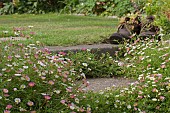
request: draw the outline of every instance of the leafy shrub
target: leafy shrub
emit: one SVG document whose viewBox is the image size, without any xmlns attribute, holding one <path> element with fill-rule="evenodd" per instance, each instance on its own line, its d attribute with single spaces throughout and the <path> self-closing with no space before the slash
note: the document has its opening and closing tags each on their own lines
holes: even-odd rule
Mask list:
<svg viewBox="0 0 170 113">
<path fill-rule="evenodd" d="M 71 13 L 75 12 L 76 8 L 76 4 L 77 6 L 80 2 L 80 0 L 64 0 L 63 3 L 65 4 L 64 9 L 63 7 L 60 11 L 60 13 Z"/>
<path fill-rule="evenodd" d="M 78 5 L 77 4 L 76 11 L 78 13 L 82 13 L 86 15 L 108 15 L 106 16 L 111 15 L 116 15 L 120 17 L 124 15 L 133 11 L 134 9 L 132 5 L 131 1 L 127 0 L 122 1 L 120 0 L 96 0 L 90 1 L 92 0 L 88 0 L 84 2 L 83 2 Z"/>
<path fill-rule="evenodd" d="M 78 72 L 83 76 L 85 76 L 89 78 L 94 77 L 94 78 L 101 77 L 105 77 L 120 76 L 124 73 L 119 65 L 121 65 L 121 62 L 117 61 L 111 56 L 108 54 L 103 54 L 100 56 L 95 53 L 92 53 L 92 51 L 87 49 L 85 49 L 81 51 L 76 53 L 71 53 L 67 56 L 73 61 L 76 72 Z"/>
<path fill-rule="evenodd" d="M 28 13 L 31 14 L 29 13 L 40 14 L 45 13 L 44 10 L 41 9 L 41 3 L 40 3 L 37 1 L 23 1 L 19 2 L 19 4 L 17 6 L 17 13 L 21 14 L 24 13 Z"/>
<path fill-rule="evenodd" d="M 130 0 L 122 0 L 124 1 L 120 0 L 115 0 L 114 2 L 115 6 L 113 12 L 110 13 L 114 13 L 112 14 L 116 15 L 120 17 L 125 15 L 134 11 L 134 9 Z"/>
<path fill-rule="evenodd" d="M 0 15 L 8 14 L 12 14 L 15 13 L 15 8 L 14 4 L 10 2 L 11 3 L 2 3 L 4 4 L 3 8 L 0 8 Z"/>
<path fill-rule="evenodd" d="M 59 8 L 63 8 L 63 4 L 62 1 L 64 0 L 56 0 L 58 1 L 52 0 L 26 0 L 28 1 L 22 0 L 24 1 L 20 1 L 17 6 L 17 12 L 21 14 L 24 13 L 39 14 L 43 14 L 49 12 L 53 12 L 59 10 Z"/>
<path fill-rule="evenodd" d="M 82 2 L 76 6 L 76 8 L 75 12 L 79 14 L 80 12 L 80 14 L 89 15 L 93 15 L 93 11 L 92 10 L 94 6 L 95 8 L 95 1 L 88 0 L 83 2 Z"/>
<path fill-rule="evenodd" d="M 169 31 L 170 27 L 169 28 L 170 24 L 170 20 L 168 16 L 168 15 L 167 11 L 168 13 L 170 9 L 170 1 L 168 0 L 162 0 L 156 1 L 158 0 L 153 0 L 153 1 L 146 3 L 145 7 L 144 8 L 147 15 L 156 15 L 157 17 L 155 23 L 157 25 L 161 27 L 164 31 L 163 33 L 165 34 L 169 34 L 170 33 L 170 29 Z"/>
<path fill-rule="evenodd" d="M 53 12 L 61 10 L 66 4 L 65 5 L 65 0 L 20 0 L 20 1 L 14 4 L 11 2 L 9 2 L 5 3 L 5 7 L 1 9 L 0 14 L 10 14 L 17 13 L 21 14 L 26 13 L 37 14 L 41 14 L 49 12 Z"/>
<path fill-rule="evenodd" d="M 64 58 L 61 54 L 53 55 L 45 48 L 40 50 L 33 44 L 26 46 L 19 44 L 17 45 L 9 43 L 9 44 L 5 43 L 0 49 L 0 88 L 0 106 L 1 104 L 0 111 L 3 112 L 13 112 L 13 113 L 26 111 L 27 112 L 44 112 L 49 113 L 57 110 L 57 112 L 71 112 L 75 111 L 86 112 L 84 111 L 91 112 L 85 107 L 81 106 L 81 100 L 85 98 L 81 97 L 78 96 L 83 96 L 83 91 L 82 89 L 84 86 L 80 84 L 77 84 L 75 80 L 78 75 L 76 75 L 74 70 L 72 66 L 73 62 L 68 58 Z M 87 85 L 86 80 L 83 80 L 84 85 Z"/>
</svg>

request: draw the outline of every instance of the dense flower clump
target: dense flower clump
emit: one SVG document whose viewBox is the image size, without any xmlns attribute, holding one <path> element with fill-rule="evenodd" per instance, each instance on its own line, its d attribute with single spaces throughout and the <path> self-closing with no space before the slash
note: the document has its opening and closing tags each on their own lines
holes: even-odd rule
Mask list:
<svg viewBox="0 0 170 113">
<path fill-rule="evenodd" d="M 74 69 L 71 64 L 73 64 L 71 60 L 62 56 L 64 56 L 63 52 L 55 55 L 52 55 L 46 48 L 42 49 L 37 49 L 36 45 L 32 44 L 25 46 L 22 44 L 13 44 L 9 43 L 2 47 L 0 53 L 0 84 L 0 112 L 8 113 L 13 112 L 13 113 L 20 112 L 24 111 L 33 113 L 42 112 L 52 112 L 50 111 L 59 112 L 65 111 L 70 112 L 90 112 L 90 108 L 85 107 L 80 105 L 82 99 L 86 98 L 85 96 L 79 97 L 83 92 L 83 88 L 86 84 L 86 80 L 83 81 L 84 86 L 80 84 L 76 84 L 76 76 Z"/>
<path fill-rule="evenodd" d="M 128 76 L 137 76 L 143 74 L 153 74 L 160 73 L 166 76 L 169 76 L 170 74 L 170 54 L 169 45 L 167 44 L 164 45 L 160 42 L 156 42 L 156 41 L 152 39 L 141 40 L 137 39 L 133 44 L 127 44 L 125 47 L 125 55 L 124 53 L 125 58 L 124 61 L 127 62 L 127 65 L 124 66 L 127 71 Z"/>
<path fill-rule="evenodd" d="M 90 104 L 93 112 L 94 111 L 101 111 L 100 113 L 106 112 L 115 113 L 121 112 L 122 113 L 150 113 L 155 112 L 162 113 L 166 113 L 170 112 L 169 103 L 170 105 L 170 56 L 169 58 L 170 52 L 169 45 L 167 44 L 161 45 L 163 44 L 159 42 L 155 42 L 155 41 L 151 39 L 141 40 L 137 39 L 133 44 L 128 44 L 124 46 L 120 49 L 122 50 L 123 48 L 123 52 L 124 58 L 122 59 L 124 63 L 120 66 L 125 69 L 126 77 L 132 77 L 136 78 L 136 81 L 132 83 L 127 87 L 116 91 L 110 91 L 106 92 L 102 91 L 97 94 L 98 93 L 94 94 L 87 95 L 95 100 L 91 103 Z"/>
<path fill-rule="evenodd" d="M 118 65 L 121 65 L 121 62 L 117 61 L 114 57 L 115 56 L 111 56 L 109 53 L 105 54 L 104 53 L 100 55 L 93 52 L 93 50 L 87 49 L 82 49 L 82 50 L 77 52 L 76 54 L 74 53 L 69 53 L 68 56 L 73 61 L 76 72 L 80 74 L 80 75 L 88 78 L 111 77 L 114 75 L 115 76 L 120 76 L 124 74 L 124 72 L 120 66 Z"/>
</svg>

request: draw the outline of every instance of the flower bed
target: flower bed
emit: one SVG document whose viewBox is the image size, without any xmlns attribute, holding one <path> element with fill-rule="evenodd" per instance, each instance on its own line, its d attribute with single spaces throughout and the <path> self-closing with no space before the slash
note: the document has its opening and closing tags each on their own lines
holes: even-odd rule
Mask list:
<svg viewBox="0 0 170 113">
<path fill-rule="evenodd" d="M 86 111 L 91 111 L 85 107 L 79 105 L 84 98 L 78 98 L 83 92 L 83 86 L 75 84 L 75 80 L 77 76 L 75 72 L 73 66 L 72 68 L 73 63 L 70 59 L 64 58 L 62 53 L 56 55 L 52 55 L 47 49 L 40 50 L 33 44 L 26 46 L 22 44 L 17 44 L 19 45 L 9 43 L 2 47 L 0 53 L 1 60 L 0 61 L 1 65 L 0 66 L 0 102 L 1 108 L 0 106 L 0 111 L 5 113 L 14 112 L 14 113 L 18 112 L 22 112 L 24 111 L 33 113 L 38 112 L 53 112 L 53 110 L 69 112 L 74 111 L 79 111 L 83 112 Z M 88 83 L 83 79 L 84 86 Z"/>
</svg>

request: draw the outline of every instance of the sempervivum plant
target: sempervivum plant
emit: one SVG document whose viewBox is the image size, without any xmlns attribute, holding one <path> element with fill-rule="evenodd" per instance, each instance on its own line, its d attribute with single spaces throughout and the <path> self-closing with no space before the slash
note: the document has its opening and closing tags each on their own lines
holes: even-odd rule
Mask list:
<svg viewBox="0 0 170 113">
<path fill-rule="evenodd" d="M 33 113 L 42 112 L 71 112 L 90 112 L 88 108 L 81 106 L 81 100 L 84 97 L 78 98 L 83 92 L 82 85 L 77 85 L 75 81 L 77 75 L 72 67 L 72 60 L 63 57 L 63 54 L 52 55 L 47 49 L 39 49 L 33 44 L 26 46 L 22 44 L 4 44 L 6 45 L 1 47 L 0 56 L 1 60 L 0 61 L 0 103 L 1 107 L 0 108 L 0 112 L 10 113 L 9 112 L 15 113 L 24 111 Z M 86 84 L 86 80 L 83 80 L 84 84 Z"/>
</svg>

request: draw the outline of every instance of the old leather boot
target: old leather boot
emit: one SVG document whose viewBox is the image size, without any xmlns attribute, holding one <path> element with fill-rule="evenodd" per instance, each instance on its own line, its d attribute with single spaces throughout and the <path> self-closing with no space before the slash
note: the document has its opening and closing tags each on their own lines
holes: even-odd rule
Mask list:
<svg viewBox="0 0 170 113">
<path fill-rule="evenodd" d="M 117 44 L 122 43 L 126 40 L 130 39 L 131 34 L 131 30 L 130 32 L 128 21 L 129 23 L 130 19 L 129 17 L 126 17 L 123 23 L 120 24 L 118 28 L 117 32 L 112 34 L 109 39 L 111 44 Z"/>
</svg>

